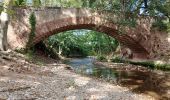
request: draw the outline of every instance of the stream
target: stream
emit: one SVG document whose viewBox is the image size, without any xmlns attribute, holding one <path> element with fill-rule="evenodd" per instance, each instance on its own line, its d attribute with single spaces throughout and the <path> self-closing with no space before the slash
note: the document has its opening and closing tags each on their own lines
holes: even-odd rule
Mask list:
<svg viewBox="0 0 170 100">
<path fill-rule="evenodd" d="M 73 70 L 77 73 L 85 75 L 96 78 L 98 78 L 111 82 L 115 84 L 123 85 L 127 85 L 129 84 L 124 84 L 130 81 L 129 85 L 133 83 L 134 85 L 136 84 L 132 81 L 137 81 L 138 83 L 142 82 L 146 79 L 145 77 L 149 74 L 147 73 L 135 71 L 130 71 L 122 70 L 111 68 L 106 67 L 101 65 L 100 66 L 95 64 L 93 64 L 93 63 L 95 59 L 93 58 L 75 58 L 71 60 L 68 60 L 70 61 L 66 63 L 69 65 L 70 65 Z M 117 64 L 118 66 L 120 65 L 118 64 Z"/>
<path fill-rule="evenodd" d="M 111 83 L 125 87 L 128 87 L 131 91 L 139 93 L 143 93 L 148 94 L 156 98 L 164 98 L 162 93 L 165 93 L 167 91 L 169 91 L 169 84 L 166 88 L 165 88 L 164 80 L 165 82 L 167 77 L 168 81 L 167 79 L 168 85 L 169 83 L 169 77 L 162 75 L 157 74 L 155 75 L 150 71 L 131 70 L 128 70 L 120 68 L 119 67 L 120 66 L 126 67 L 129 64 L 115 64 L 117 67 L 115 68 L 110 68 L 105 66 L 94 64 L 95 60 L 96 59 L 92 58 L 88 57 L 89 58 L 74 58 L 68 61 L 66 64 L 70 66 L 76 73 L 88 76 L 94 78 L 106 81 L 110 83 Z M 169 100 L 169 96 L 165 96 L 166 100 L 168 98 Z M 139 67 L 135 66 L 133 66 L 137 68 Z M 140 67 L 138 68 L 142 68 L 144 67 Z M 162 83 L 163 85 L 164 87 L 162 87 Z M 132 67 L 131 67 L 132 69 L 134 68 Z M 155 81 L 156 79 L 156 83 Z"/>
</svg>

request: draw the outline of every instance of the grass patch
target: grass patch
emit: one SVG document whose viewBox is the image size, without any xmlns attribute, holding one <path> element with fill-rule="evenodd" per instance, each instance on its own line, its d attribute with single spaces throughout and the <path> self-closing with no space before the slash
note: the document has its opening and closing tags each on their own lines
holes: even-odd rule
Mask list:
<svg viewBox="0 0 170 100">
<path fill-rule="evenodd" d="M 136 61 L 124 60 L 120 58 L 117 57 L 117 58 L 112 59 L 112 62 L 121 63 L 127 63 L 135 65 L 138 65 L 150 68 L 151 69 L 156 69 L 166 71 L 170 71 L 170 64 L 164 63 L 158 63 L 155 61 Z"/>
<path fill-rule="evenodd" d="M 97 56 L 97 60 L 100 61 L 104 62 L 107 61 L 106 57 L 101 55 L 99 56 Z"/>
<path fill-rule="evenodd" d="M 16 49 L 15 51 L 24 55 L 26 60 L 37 65 L 42 66 L 46 64 L 41 60 L 41 59 L 37 57 L 36 53 L 32 50 L 27 50 L 26 52 L 26 49 Z"/>
</svg>

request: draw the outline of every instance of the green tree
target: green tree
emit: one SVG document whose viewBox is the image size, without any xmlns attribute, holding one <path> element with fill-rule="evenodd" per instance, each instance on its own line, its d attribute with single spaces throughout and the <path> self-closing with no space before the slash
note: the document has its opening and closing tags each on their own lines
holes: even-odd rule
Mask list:
<svg viewBox="0 0 170 100">
<path fill-rule="evenodd" d="M 26 6 L 26 1 L 28 0 L 13 0 L 13 5 L 16 6 Z"/>
<path fill-rule="evenodd" d="M 105 55 L 109 55 L 115 51 L 118 45 L 117 41 L 114 39 L 102 33 L 96 32 L 97 31 L 83 30 L 75 30 L 73 31 L 69 31 L 60 33 L 50 37 L 48 40 L 48 43 L 50 48 L 54 48 L 57 53 L 58 51 L 58 54 L 59 56 L 64 55 L 62 56 L 76 55 L 76 54 L 84 56 L 87 55 L 95 55 L 93 56 L 100 55 L 98 56 Z"/>
<path fill-rule="evenodd" d="M 33 5 L 34 7 L 38 7 L 41 6 L 41 0 L 32 0 Z"/>
</svg>

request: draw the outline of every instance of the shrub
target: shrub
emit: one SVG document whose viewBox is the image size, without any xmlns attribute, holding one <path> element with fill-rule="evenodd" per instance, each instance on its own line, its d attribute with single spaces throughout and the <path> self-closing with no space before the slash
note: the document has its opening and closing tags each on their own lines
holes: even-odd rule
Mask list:
<svg viewBox="0 0 170 100">
<path fill-rule="evenodd" d="M 153 61 L 148 61 L 136 62 L 128 60 L 122 60 L 121 58 L 117 57 L 116 56 L 113 60 L 112 58 L 112 62 L 123 63 L 127 63 L 135 65 L 139 65 L 153 69 L 166 70 L 170 70 L 170 64 L 165 63 L 161 64 L 158 64 Z"/>
<path fill-rule="evenodd" d="M 167 31 L 168 29 L 168 25 L 162 21 L 160 20 L 157 21 L 152 24 L 152 27 L 155 27 L 159 29 L 159 31 Z"/>
<path fill-rule="evenodd" d="M 106 57 L 105 57 L 101 55 L 99 55 L 98 57 L 97 55 L 97 60 L 102 61 L 107 61 Z"/>
<path fill-rule="evenodd" d="M 121 63 L 126 62 L 124 60 L 117 56 L 112 59 L 110 60 L 113 62 L 117 63 Z"/>
<path fill-rule="evenodd" d="M 26 48 L 28 48 L 25 50 L 34 50 L 33 45 L 33 40 L 35 36 L 35 30 L 36 22 L 36 18 L 34 13 L 31 13 L 30 17 L 29 18 L 29 22 L 31 27 L 31 31 L 29 35 L 29 37 Z"/>
</svg>

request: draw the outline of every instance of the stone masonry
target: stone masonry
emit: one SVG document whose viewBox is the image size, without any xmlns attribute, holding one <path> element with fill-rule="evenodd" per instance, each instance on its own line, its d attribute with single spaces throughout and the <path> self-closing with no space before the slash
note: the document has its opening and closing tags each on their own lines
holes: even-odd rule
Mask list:
<svg viewBox="0 0 170 100">
<path fill-rule="evenodd" d="M 105 15 L 104 17 L 105 14 L 88 9 L 82 8 L 30 8 L 13 8 L 14 12 L 14 14 L 12 14 L 11 19 L 9 26 L 8 33 L 8 41 L 10 48 L 15 49 L 24 48 L 26 45 L 30 31 L 29 16 L 33 11 L 36 17 L 36 35 L 34 40 L 34 44 L 35 44 L 48 37 L 54 34 L 65 31 L 77 29 L 87 29 L 102 32 L 111 36 L 119 41 L 124 47 L 128 48 L 132 51 L 134 59 L 135 58 L 143 58 L 143 59 L 156 57 L 158 55 L 154 53 L 152 49 L 155 48 L 153 43 L 152 39 L 155 38 L 152 34 L 156 33 L 155 32 L 151 32 L 149 28 L 151 27 L 147 20 L 138 22 L 139 24 L 136 28 L 132 29 L 126 28 L 127 34 L 118 34 L 119 28 L 118 30 L 118 25 L 117 25 L 110 21 L 106 20 Z M 112 19 L 117 19 L 117 17 L 113 15 L 111 15 Z M 161 46 L 160 44 L 156 49 L 158 52 Z M 164 41 L 167 42 L 169 41 Z"/>
</svg>

